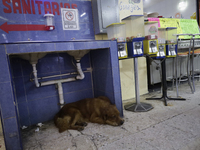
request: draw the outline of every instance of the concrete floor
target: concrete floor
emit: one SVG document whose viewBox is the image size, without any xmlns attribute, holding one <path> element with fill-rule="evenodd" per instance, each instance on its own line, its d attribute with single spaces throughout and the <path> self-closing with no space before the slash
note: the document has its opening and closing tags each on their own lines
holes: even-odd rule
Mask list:
<svg viewBox="0 0 200 150">
<path fill-rule="evenodd" d="M 191 93 L 189 86 L 185 83 L 179 86 L 179 92 L 181 96 L 187 99 L 186 101 L 169 101 L 166 107 L 162 101 L 149 101 L 143 100 L 147 97 L 159 97 L 160 92 L 154 92 L 140 97 L 141 102 L 150 103 L 155 108 L 147 112 L 137 113 L 124 110 L 124 116 L 125 122 L 122 126 L 116 127 L 89 123 L 87 127 L 82 132 L 70 130 L 60 134 L 52 121 L 44 123 L 38 132 L 35 132 L 36 126 L 29 127 L 26 129 L 22 130 L 23 144 L 25 150 L 115 150 L 129 150 L 127 149 L 136 150 L 200 150 L 200 86 L 200 81 L 196 81 L 196 90 L 195 95 Z M 173 91 L 168 91 L 168 96 L 176 97 L 175 87 Z M 127 101 L 124 103 L 128 103 L 131 101 Z M 0 142 L 2 142 L 1 137 L 0 138 Z"/>
<path fill-rule="evenodd" d="M 5 145 L 4 141 L 2 128 L 1 123 L 1 119 L 0 121 L 0 150 L 5 150 Z"/>
</svg>

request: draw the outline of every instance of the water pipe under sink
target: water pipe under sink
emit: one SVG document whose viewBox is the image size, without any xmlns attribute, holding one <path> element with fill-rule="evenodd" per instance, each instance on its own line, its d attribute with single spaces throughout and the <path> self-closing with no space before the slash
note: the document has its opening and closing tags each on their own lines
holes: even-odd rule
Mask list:
<svg viewBox="0 0 200 150">
<path fill-rule="evenodd" d="M 64 79 L 54 80 L 49 81 L 41 82 L 38 81 L 36 65 L 38 62 L 38 60 L 45 56 L 48 53 L 33 53 L 17 55 L 21 58 L 29 61 L 32 65 L 33 69 L 34 79 L 36 87 L 44 86 L 49 85 L 55 84 L 58 88 L 59 100 L 61 108 L 65 105 L 64 100 L 63 92 L 62 83 L 74 81 L 79 80 L 83 80 L 85 76 L 81 68 L 81 64 L 80 61 L 82 57 L 90 51 L 91 50 L 77 50 L 75 51 L 67 51 L 68 54 L 72 56 L 73 56 L 76 61 L 76 66 L 78 74 L 76 77 L 68 78 Z"/>
</svg>

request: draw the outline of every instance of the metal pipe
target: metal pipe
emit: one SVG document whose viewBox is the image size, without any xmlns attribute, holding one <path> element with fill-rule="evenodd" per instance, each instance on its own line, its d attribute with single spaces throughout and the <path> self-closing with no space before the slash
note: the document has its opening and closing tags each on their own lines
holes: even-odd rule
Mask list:
<svg viewBox="0 0 200 150">
<path fill-rule="evenodd" d="M 135 78 L 135 87 L 136 101 L 137 104 L 140 104 L 140 98 L 139 94 L 140 96 L 139 91 L 139 84 L 138 71 L 138 59 L 136 56 L 134 59 L 134 70 L 135 74 L 134 72 Z"/>
<path fill-rule="evenodd" d="M 84 79 L 85 76 L 81 68 L 80 60 L 76 60 L 77 72 L 80 74 L 76 76 L 76 80 L 77 79 L 81 80 Z"/>
<path fill-rule="evenodd" d="M 38 81 L 37 74 L 36 64 L 32 64 L 34 77 L 36 87 L 40 87 L 40 85 Z"/>
<path fill-rule="evenodd" d="M 76 78 L 68 78 L 66 79 L 52 80 L 53 81 L 40 82 L 40 85 L 43 86 L 55 84 L 58 84 L 60 82 L 61 83 L 73 81 L 76 81 Z"/>
<path fill-rule="evenodd" d="M 178 84 L 178 43 L 179 35 L 177 35 L 177 48 L 176 61 L 175 73 L 176 79 L 176 89 L 177 97 L 179 97 Z"/>
<path fill-rule="evenodd" d="M 193 86 L 193 90 L 195 93 L 195 89 L 194 76 L 194 45 L 195 35 L 193 35 L 193 43 L 192 56 L 192 64 L 191 62 L 192 66 L 192 78 Z"/>
<path fill-rule="evenodd" d="M 60 104 L 61 109 L 64 105 L 64 99 L 63 92 L 62 83 L 60 82 L 58 82 L 57 86 L 58 84 L 58 88 L 59 98 Z"/>
<path fill-rule="evenodd" d="M 193 88 L 191 84 L 190 69 L 191 71 L 190 67 L 191 69 L 190 65 L 191 65 L 190 55 L 191 53 L 192 41 L 192 37 L 190 40 L 190 46 L 188 56 L 187 68 L 188 82 L 189 85 L 191 89 L 193 95 L 193 92 L 194 94 Z"/>
</svg>

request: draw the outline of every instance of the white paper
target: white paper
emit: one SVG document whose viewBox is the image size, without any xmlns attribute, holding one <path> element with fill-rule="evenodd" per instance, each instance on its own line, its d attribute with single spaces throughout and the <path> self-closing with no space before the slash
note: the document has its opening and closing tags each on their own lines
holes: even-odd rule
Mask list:
<svg viewBox="0 0 200 150">
<path fill-rule="evenodd" d="M 121 57 L 123 57 L 127 55 L 126 52 L 127 51 L 120 51 L 121 55 Z"/>
</svg>

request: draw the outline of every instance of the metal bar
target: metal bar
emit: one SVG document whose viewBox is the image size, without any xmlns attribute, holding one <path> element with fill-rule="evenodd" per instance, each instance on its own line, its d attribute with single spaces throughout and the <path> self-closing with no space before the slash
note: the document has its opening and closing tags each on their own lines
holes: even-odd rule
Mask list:
<svg viewBox="0 0 200 150">
<path fill-rule="evenodd" d="M 190 40 L 190 44 L 188 56 L 187 67 L 187 73 L 188 79 L 188 83 L 191 89 L 193 95 L 194 92 L 191 84 L 190 70 L 190 66 L 191 64 L 190 55 L 191 51 L 192 37 Z"/>
<path fill-rule="evenodd" d="M 134 59 L 134 69 L 135 83 L 135 88 L 136 102 L 138 104 L 140 104 L 140 97 L 139 94 L 140 96 L 139 91 L 139 85 L 138 72 L 138 59 L 136 56 Z"/>
<path fill-rule="evenodd" d="M 175 73 L 176 79 L 176 91 L 177 97 L 179 97 L 178 84 L 178 41 L 179 35 L 177 35 L 177 48 L 176 61 Z"/>
<path fill-rule="evenodd" d="M 195 89 L 194 76 L 194 47 L 195 35 L 193 35 L 193 47 L 192 52 L 193 50 L 192 57 L 192 80 L 193 86 L 193 90 L 195 93 Z"/>
</svg>

